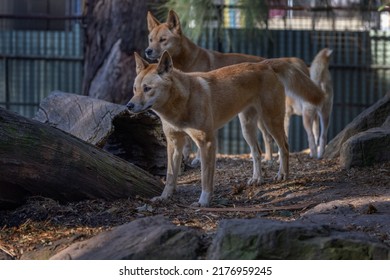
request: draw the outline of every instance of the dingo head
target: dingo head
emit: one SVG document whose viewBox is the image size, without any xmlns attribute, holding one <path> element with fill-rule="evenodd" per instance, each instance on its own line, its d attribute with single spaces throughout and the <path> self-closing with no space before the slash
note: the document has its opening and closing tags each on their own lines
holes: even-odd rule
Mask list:
<svg viewBox="0 0 390 280">
<path fill-rule="evenodd" d="M 161 57 L 158 64 L 150 64 L 135 53 L 136 67 L 136 71 L 137 75 L 134 82 L 134 88 L 133 86 L 134 95 L 128 103 L 127 108 L 134 113 L 139 113 L 151 109 L 157 110 L 167 102 L 169 98 L 169 89 L 172 83 L 169 75 L 173 69 L 173 65 L 172 60 L 168 52 L 164 52 Z"/>
<path fill-rule="evenodd" d="M 177 15 L 174 11 L 170 10 L 168 16 L 166 23 L 161 23 L 148 11 L 147 19 L 149 34 L 148 38 L 149 42 L 149 45 L 145 52 L 146 57 L 151 60 L 158 60 L 164 51 L 168 51 L 170 55 L 174 57 L 176 55 L 180 53 L 181 49 L 181 38 L 182 34 L 181 27 L 179 19 Z"/>
</svg>

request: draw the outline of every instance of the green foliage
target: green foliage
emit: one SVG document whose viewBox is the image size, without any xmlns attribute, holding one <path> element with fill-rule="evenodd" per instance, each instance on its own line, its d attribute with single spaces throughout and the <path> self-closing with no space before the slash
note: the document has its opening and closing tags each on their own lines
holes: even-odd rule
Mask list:
<svg viewBox="0 0 390 280">
<path fill-rule="evenodd" d="M 390 8 L 390 0 L 385 0 L 381 1 L 382 3 L 382 4 L 378 9 L 378 11 L 381 11 L 386 10 Z"/>
<path fill-rule="evenodd" d="M 241 8 L 244 15 L 245 23 L 245 27 L 249 29 L 258 28 L 265 28 L 268 17 L 268 6 L 266 5 L 266 1 L 241 0 L 240 0 Z"/>
<path fill-rule="evenodd" d="M 182 26 L 184 33 L 189 37 L 196 40 L 198 39 L 202 31 L 203 27 L 207 25 L 213 18 L 219 25 L 222 21 L 220 14 L 217 8 L 214 4 L 214 0 L 178 0 L 180 1 L 173 0 L 169 0 L 164 4 L 160 8 L 161 13 L 160 14 L 164 13 L 164 17 L 167 14 L 168 10 L 174 10 L 179 16 Z"/>
<path fill-rule="evenodd" d="M 221 31 L 224 26 L 224 9 L 229 8 L 239 9 L 241 13 L 243 25 L 248 30 L 263 28 L 266 24 L 268 12 L 268 8 L 264 1 L 242 0 L 238 0 L 234 6 L 228 6 L 224 3 L 229 1 L 201 0 L 168 0 L 165 4 L 161 5 L 157 14 L 158 19 L 165 18 L 168 10 L 172 9 L 178 14 L 185 34 L 193 40 L 197 41 L 205 27 L 210 27 L 215 28 L 218 30 L 217 34 L 221 35 Z M 215 4 L 220 2 L 223 4 Z"/>
</svg>

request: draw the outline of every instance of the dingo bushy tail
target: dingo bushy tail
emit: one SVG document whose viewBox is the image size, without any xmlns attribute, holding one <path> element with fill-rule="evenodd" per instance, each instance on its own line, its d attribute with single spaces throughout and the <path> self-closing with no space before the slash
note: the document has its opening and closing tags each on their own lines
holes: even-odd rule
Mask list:
<svg viewBox="0 0 390 280">
<path fill-rule="evenodd" d="M 296 64 L 292 62 L 288 62 L 283 58 L 277 58 L 273 59 L 268 59 L 263 62 L 271 66 L 274 71 L 277 75 L 279 79 L 283 84 L 285 88 L 286 95 L 292 98 L 297 98 L 303 101 L 308 102 L 315 106 L 319 106 L 323 103 L 325 96 L 323 91 L 311 80 L 309 76 L 302 71 Z"/>
</svg>

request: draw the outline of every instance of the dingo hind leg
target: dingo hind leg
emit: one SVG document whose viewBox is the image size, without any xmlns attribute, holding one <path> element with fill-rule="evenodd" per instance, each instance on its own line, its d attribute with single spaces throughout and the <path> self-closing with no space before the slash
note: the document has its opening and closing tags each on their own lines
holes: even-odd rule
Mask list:
<svg viewBox="0 0 390 280">
<path fill-rule="evenodd" d="M 319 144 L 320 134 L 320 120 L 318 115 L 316 115 L 313 119 L 313 131 L 315 142 L 315 143 L 318 147 Z"/>
<path fill-rule="evenodd" d="M 325 151 L 325 147 L 327 142 L 327 135 L 329 126 L 330 118 L 330 110 L 326 110 L 325 112 L 323 111 L 319 112 L 319 117 L 321 125 L 321 132 L 319 142 L 319 147 L 318 158 L 322 158 Z"/>
<path fill-rule="evenodd" d="M 284 94 L 284 90 L 282 86 L 276 87 L 277 83 L 274 83 L 275 87 L 270 99 L 265 101 L 260 108 L 263 109 L 259 113 L 259 117 L 262 118 L 264 126 L 275 141 L 278 146 L 279 150 L 279 170 L 277 176 L 274 178 L 279 181 L 282 180 L 287 179 L 289 170 L 289 154 L 287 138 L 286 134 L 284 130 L 285 107 Z"/>
<path fill-rule="evenodd" d="M 289 168 L 289 149 L 286 135 L 285 134 L 283 124 L 283 119 L 281 122 L 278 120 L 271 120 L 271 122 L 267 125 L 269 133 L 271 134 L 279 148 L 280 157 L 279 170 L 277 175 L 275 178 L 277 181 L 284 180 L 288 178 Z"/>
<path fill-rule="evenodd" d="M 249 146 L 253 162 L 253 173 L 252 178 L 248 180 L 247 185 L 251 185 L 255 184 L 258 185 L 262 183 L 261 168 L 261 150 L 257 139 L 256 118 L 257 113 L 254 108 L 250 108 L 245 111 L 239 114 L 239 118 L 241 126 L 243 136 L 245 140 Z"/>
</svg>

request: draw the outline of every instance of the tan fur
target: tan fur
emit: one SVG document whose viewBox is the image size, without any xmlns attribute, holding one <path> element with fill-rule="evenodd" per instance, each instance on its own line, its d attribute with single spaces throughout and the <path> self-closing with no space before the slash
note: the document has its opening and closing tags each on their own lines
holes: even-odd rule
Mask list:
<svg viewBox="0 0 390 280">
<path fill-rule="evenodd" d="M 314 82 L 314 83 L 320 87 L 325 94 L 324 102 L 321 106 L 315 107 L 311 104 L 299 99 L 286 98 L 286 107 L 285 130 L 288 136 L 289 124 L 291 115 L 295 114 L 298 115 L 302 115 L 304 128 L 307 134 L 310 152 L 310 157 L 315 157 L 322 158 L 327 141 L 327 135 L 333 104 L 333 90 L 331 78 L 329 70 L 329 60 L 332 53 L 332 50 L 325 48 L 318 53 L 314 59 L 310 67 L 310 77 Z M 321 135 L 319 132 L 319 120 L 321 124 Z"/>
<path fill-rule="evenodd" d="M 257 144 L 256 125 L 260 119 L 266 129 L 276 142 L 280 151 L 280 162 L 279 171 L 276 179 L 281 180 L 288 177 L 288 145 L 283 126 L 285 114 L 285 95 L 282 80 L 289 80 L 291 92 L 299 98 L 305 100 L 308 92 L 317 88 L 310 79 L 296 67 L 282 59 L 265 60 L 259 63 L 243 63 L 225 67 L 208 72 L 185 73 L 174 69 L 172 60 L 168 52 L 164 52 L 158 64 L 149 64 L 136 53 L 137 75 L 134 85 L 134 95 L 128 104 L 129 110 L 136 113 L 151 109 L 160 116 L 167 139 L 168 166 L 167 170 L 166 185 L 160 198 L 165 199 L 171 196 L 175 189 L 186 135 L 189 135 L 199 148 L 201 157 L 201 168 L 202 192 L 197 205 L 202 206 L 208 206 L 211 200 L 213 191 L 216 153 L 217 130 L 238 114 L 251 117 L 242 122 L 243 134 L 249 145 L 253 156 L 253 175 L 248 184 L 261 183 L 261 152 Z M 299 88 L 300 92 L 294 92 L 297 87 L 300 82 Z M 322 100 L 318 99 L 316 104 L 321 104 Z"/>
<path fill-rule="evenodd" d="M 145 52 L 147 58 L 153 60 L 157 60 L 164 51 L 168 51 L 172 58 L 174 67 L 185 72 L 195 72 L 200 71 L 205 72 L 226 66 L 246 62 L 261 62 L 266 58 L 256 56 L 234 53 L 222 53 L 205 49 L 198 46 L 185 36 L 182 31 L 179 18 L 175 12 L 171 10 L 165 23 L 161 23 L 149 12 L 147 16 L 147 20 L 149 33 L 149 45 Z M 265 160 L 272 160 L 272 138 L 260 119 L 257 126 L 261 131 L 263 135 L 265 146 Z M 293 64 L 309 77 L 309 72 L 305 63 L 300 58 L 281 58 L 280 60 Z M 249 109 L 239 114 L 241 126 L 246 126 L 242 122 L 247 122 L 255 116 L 256 112 Z M 187 141 L 185 152 L 186 155 L 189 154 L 189 144 L 191 143 Z M 197 159 L 192 163 L 198 163 Z M 292 99 L 297 98 L 292 95 Z M 273 67 L 277 67 L 276 63 Z M 286 90 L 288 89 L 285 84 Z"/>
<path fill-rule="evenodd" d="M 165 23 L 160 23 L 149 11 L 147 17 L 149 36 L 149 45 L 145 52 L 147 59 L 156 60 L 161 56 L 164 51 L 168 51 L 172 58 L 175 68 L 179 69 L 185 72 L 204 72 L 230 65 L 245 62 L 259 62 L 265 59 L 257 56 L 233 53 L 222 53 L 205 49 L 198 46 L 185 36 L 182 32 L 179 18 L 175 12 L 171 10 Z"/>
</svg>

